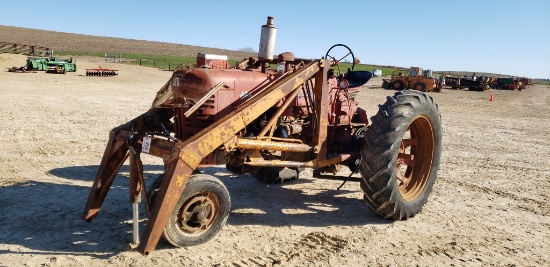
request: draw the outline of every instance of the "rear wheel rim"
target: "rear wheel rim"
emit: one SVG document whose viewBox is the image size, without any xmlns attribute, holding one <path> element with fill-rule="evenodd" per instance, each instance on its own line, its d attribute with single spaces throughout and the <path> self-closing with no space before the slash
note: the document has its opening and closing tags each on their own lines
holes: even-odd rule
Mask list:
<svg viewBox="0 0 550 267">
<path fill-rule="evenodd" d="M 177 216 L 177 225 L 179 226 L 179 230 L 189 236 L 197 236 L 202 234 L 207 231 L 213 224 L 220 212 L 220 202 L 218 197 L 214 194 L 210 192 L 198 192 L 190 198 L 181 206 Z"/>
<path fill-rule="evenodd" d="M 433 163 L 435 143 L 433 129 L 431 122 L 425 116 L 421 116 L 414 119 L 408 128 L 401 142 L 397 160 L 397 170 L 396 175 L 398 188 L 401 195 L 406 201 L 414 201 L 423 191 L 429 178 Z"/>
</svg>

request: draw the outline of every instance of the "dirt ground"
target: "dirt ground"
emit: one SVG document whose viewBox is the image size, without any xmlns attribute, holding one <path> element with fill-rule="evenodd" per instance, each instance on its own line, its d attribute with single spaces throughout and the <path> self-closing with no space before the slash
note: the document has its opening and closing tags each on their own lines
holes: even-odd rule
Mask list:
<svg viewBox="0 0 550 267">
<path fill-rule="evenodd" d="M 311 172 L 304 172 L 298 180 L 280 185 L 266 185 L 249 175 L 239 176 L 231 174 L 221 167 L 206 168 L 202 171 L 220 177 L 231 193 L 232 210 L 226 225 L 214 239 L 201 246 L 174 248 L 162 240 L 149 257 L 127 250 L 132 239 L 131 210 L 128 188 L 128 169 L 125 165 L 114 183 L 98 217 L 89 224 L 80 218 L 111 128 L 126 122 L 147 110 L 157 91 L 172 74 L 167 71 L 102 62 L 92 58 L 76 58 L 79 71 L 62 75 L 39 73 L 12 73 L 4 71 L 9 67 L 24 65 L 26 56 L 0 54 L 0 130 L 2 143 L 0 153 L 0 266 L 238 266 L 542 266 L 550 266 L 550 87 L 534 86 L 522 91 L 493 90 L 478 92 L 445 89 L 440 93 L 429 93 L 439 105 L 444 128 L 442 159 L 433 193 L 423 211 L 412 219 L 394 222 L 380 218 L 363 203 L 358 183 L 348 182 L 339 190 L 340 181 L 310 179 Z M 380 89 L 381 78 L 375 78 L 359 93 L 357 101 L 371 116 L 393 91 Z M 156 158 L 144 156 L 146 183 L 162 172 L 162 162 Z M 120 69 L 117 77 L 86 77 L 85 68 L 99 67 Z M 491 93 L 495 101 L 488 101 Z"/>
</svg>

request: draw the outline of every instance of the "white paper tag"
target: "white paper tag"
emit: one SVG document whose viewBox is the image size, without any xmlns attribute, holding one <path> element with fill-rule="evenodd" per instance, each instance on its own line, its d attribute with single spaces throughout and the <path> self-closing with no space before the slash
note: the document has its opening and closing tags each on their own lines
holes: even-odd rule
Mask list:
<svg viewBox="0 0 550 267">
<path fill-rule="evenodd" d="M 145 136 L 143 137 L 142 152 L 149 153 L 151 144 L 151 138 L 147 136 Z"/>
</svg>

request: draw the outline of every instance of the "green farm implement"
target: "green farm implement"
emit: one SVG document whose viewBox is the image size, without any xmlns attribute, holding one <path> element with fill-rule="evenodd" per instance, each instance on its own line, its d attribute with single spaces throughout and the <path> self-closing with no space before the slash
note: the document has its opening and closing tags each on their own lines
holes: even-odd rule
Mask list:
<svg viewBox="0 0 550 267">
<path fill-rule="evenodd" d="M 51 73 L 63 74 L 67 72 L 75 72 L 77 68 L 75 63 L 73 62 L 72 58 L 68 59 L 58 59 L 54 57 L 28 57 L 26 66 L 26 70 L 34 70 L 45 71 Z"/>
</svg>

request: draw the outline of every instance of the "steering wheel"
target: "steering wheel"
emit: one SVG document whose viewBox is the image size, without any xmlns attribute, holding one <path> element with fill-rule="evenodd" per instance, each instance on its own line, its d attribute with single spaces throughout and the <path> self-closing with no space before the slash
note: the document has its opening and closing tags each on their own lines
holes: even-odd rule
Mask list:
<svg viewBox="0 0 550 267">
<path fill-rule="evenodd" d="M 336 76 L 340 76 L 341 72 L 338 64 L 347 58 L 351 55 L 351 61 L 352 65 L 351 70 L 353 70 L 355 65 L 355 58 L 353 53 L 349 47 L 343 44 L 336 44 L 331 47 L 327 52 L 325 56 L 325 59 L 330 60 L 328 61 L 334 62 L 337 68 L 338 72 Z M 342 57 L 335 57 L 331 55 L 332 54 L 330 53 L 338 55 L 343 54 L 345 55 Z M 334 49 L 336 51 L 331 51 Z M 347 62 L 347 59 L 346 61 L 343 62 Z"/>
</svg>

